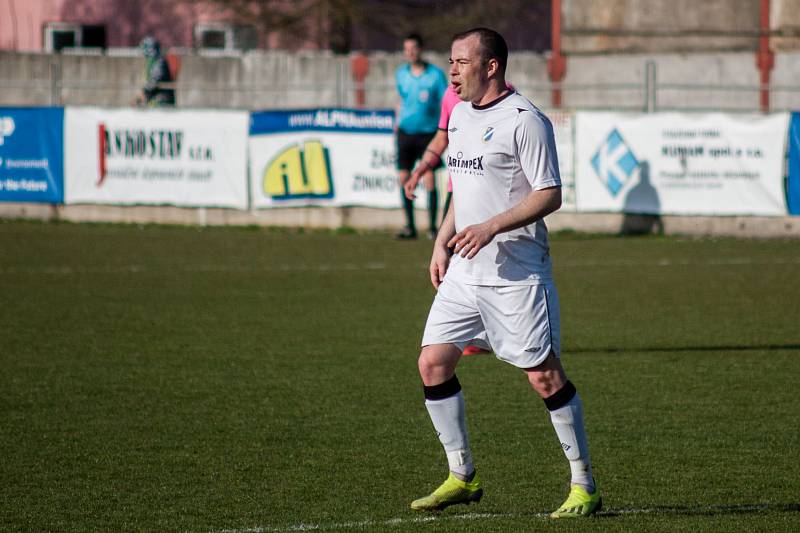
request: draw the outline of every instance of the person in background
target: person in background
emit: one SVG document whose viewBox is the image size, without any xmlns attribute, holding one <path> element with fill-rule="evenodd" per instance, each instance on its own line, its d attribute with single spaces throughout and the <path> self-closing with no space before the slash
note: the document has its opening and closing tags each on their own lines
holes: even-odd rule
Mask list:
<svg viewBox="0 0 800 533">
<path fill-rule="evenodd" d="M 407 62 L 400 66 L 395 73 L 396 85 L 400 98 L 400 103 L 397 115 L 397 167 L 403 205 L 406 218 L 406 227 L 397 235 L 397 239 L 416 239 L 417 233 L 414 218 L 413 199 L 407 197 L 403 188 L 415 163 L 425 151 L 426 147 L 436 133 L 442 99 L 447 86 L 447 80 L 443 71 L 437 67 L 424 61 L 421 56 L 423 44 L 421 36 L 411 33 L 403 40 L 403 53 Z M 437 166 L 428 170 L 423 176 L 428 191 L 429 237 L 435 238 L 437 227 L 438 197 L 433 171 L 441 165 L 441 160 Z"/>
<path fill-rule="evenodd" d="M 146 82 L 136 98 L 135 105 L 155 107 L 175 105 L 175 93 L 173 88 L 167 88 L 162 85 L 173 81 L 168 64 L 161 52 L 160 42 L 151 36 L 147 36 L 142 40 L 140 47 L 146 59 Z"/>
</svg>

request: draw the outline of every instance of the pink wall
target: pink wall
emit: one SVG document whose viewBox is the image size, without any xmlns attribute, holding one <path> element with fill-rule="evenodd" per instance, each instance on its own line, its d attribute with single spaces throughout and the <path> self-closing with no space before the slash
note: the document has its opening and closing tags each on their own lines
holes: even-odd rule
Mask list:
<svg viewBox="0 0 800 533">
<path fill-rule="evenodd" d="M 199 22 L 220 21 L 232 21 L 230 14 L 217 8 L 176 0 L 0 0 L 0 50 L 41 51 L 43 47 L 43 27 L 50 22 L 69 22 L 87 24 L 104 24 L 106 28 L 107 44 L 111 47 L 132 47 L 137 45 L 145 35 L 151 34 L 160 40 L 163 48 L 193 46 L 192 33 L 194 25 Z M 282 44 L 277 34 L 260 35 L 260 46 L 272 48 Z M 315 42 L 308 36 L 305 41 L 294 44 L 293 48 L 316 48 Z"/>
</svg>

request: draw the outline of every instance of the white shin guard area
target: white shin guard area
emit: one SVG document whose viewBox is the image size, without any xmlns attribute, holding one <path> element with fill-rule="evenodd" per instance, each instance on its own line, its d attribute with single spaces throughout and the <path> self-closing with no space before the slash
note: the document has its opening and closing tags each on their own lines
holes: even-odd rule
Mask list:
<svg viewBox="0 0 800 533">
<path fill-rule="evenodd" d="M 551 421 L 566 457 L 569 461 L 571 470 L 571 483 L 580 485 L 590 490 L 594 490 L 594 485 L 586 435 L 584 427 L 582 402 L 577 392 L 570 401 L 561 407 L 550 412 Z"/>
<path fill-rule="evenodd" d="M 465 421 L 465 404 L 463 392 L 460 391 L 449 397 L 438 400 L 426 399 L 425 404 L 434 427 L 437 432 L 440 441 L 447 455 L 448 465 L 451 472 L 463 476 L 468 476 L 474 470 Z"/>
</svg>

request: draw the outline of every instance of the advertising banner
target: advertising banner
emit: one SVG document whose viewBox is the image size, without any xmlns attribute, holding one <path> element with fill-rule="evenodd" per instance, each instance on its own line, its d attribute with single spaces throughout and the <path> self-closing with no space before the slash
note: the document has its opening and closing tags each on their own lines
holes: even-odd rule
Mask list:
<svg viewBox="0 0 800 533">
<path fill-rule="evenodd" d="M 67 204 L 82 203 L 171 205 L 190 207 L 222 207 L 244 209 L 248 208 L 247 187 L 247 145 L 248 113 L 235 111 L 104 109 L 67 107 L 65 119 L 65 200 Z"/>
<path fill-rule="evenodd" d="M 393 128 L 394 112 L 389 110 L 311 109 L 291 111 L 265 111 L 252 114 L 250 132 L 250 168 L 252 205 L 257 208 L 311 205 L 342 206 L 364 206 L 386 208 L 400 207 L 400 193 L 395 165 L 396 152 Z M 426 195 L 419 195 L 418 207 L 424 204 Z"/>
<path fill-rule="evenodd" d="M 393 127 L 394 113 L 390 110 L 313 109 L 290 111 L 265 111 L 252 114 L 250 134 L 250 160 L 251 196 L 254 208 L 284 206 L 321 205 L 336 206 L 358 205 L 371 207 L 394 208 L 400 207 L 400 192 L 395 164 L 396 151 Z M 575 210 L 574 151 L 574 114 L 567 112 L 557 112 L 548 114 L 554 126 L 564 193 L 563 209 Z M 443 168 L 437 174 L 441 195 L 446 191 L 447 171 Z M 428 201 L 421 182 L 418 186 L 417 207 L 424 207 Z"/>
<path fill-rule="evenodd" d="M 699 215 L 748 215 L 779 216 L 787 214 L 783 175 L 789 114 L 748 116 L 664 113 L 645 115 L 630 115 L 614 113 L 578 112 L 576 116 L 576 193 L 578 210 L 655 214 Z"/>
<path fill-rule="evenodd" d="M 791 116 L 791 121 L 789 131 L 789 150 L 788 173 L 786 191 L 788 211 L 792 215 L 800 215 L 800 113 L 794 112 Z"/>
<path fill-rule="evenodd" d="M 574 142 L 574 135 L 575 117 L 574 113 L 566 111 L 548 111 L 546 114 L 551 121 L 554 131 L 559 167 L 559 171 L 562 183 L 562 204 L 561 211 L 575 211 L 576 207 L 575 179 L 574 164 L 575 157 Z"/>
<path fill-rule="evenodd" d="M 64 109 L 60 108 L 0 108 L 0 201 L 50 203 L 62 203 L 64 198 L 63 151 Z"/>
</svg>

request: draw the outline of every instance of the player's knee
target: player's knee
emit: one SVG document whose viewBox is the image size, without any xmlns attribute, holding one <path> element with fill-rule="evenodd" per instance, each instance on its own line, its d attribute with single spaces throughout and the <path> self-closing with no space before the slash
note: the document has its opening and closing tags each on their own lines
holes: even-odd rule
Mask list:
<svg viewBox="0 0 800 533">
<path fill-rule="evenodd" d="M 424 347 L 419 356 L 418 361 L 418 367 L 420 375 L 425 383 L 432 379 L 436 366 L 434 362 L 428 353 L 427 354 Z"/>
<path fill-rule="evenodd" d="M 563 380 L 560 373 L 555 371 L 549 370 L 551 371 L 531 371 L 527 372 L 528 381 L 534 390 L 543 398 L 547 398 L 559 390 L 563 385 Z"/>
<path fill-rule="evenodd" d="M 426 385 L 435 385 L 450 378 L 454 372 L 454 366 L 447 357 L 440 353 L 430 347 L 426 346 L 422 350 L 418 359 L 418 367 L 421 378 Z"/>
</svg>

